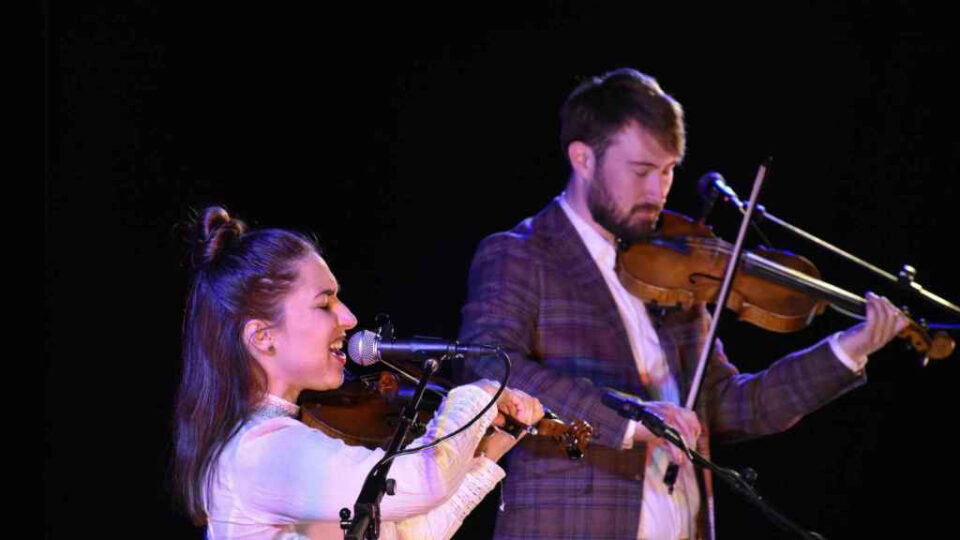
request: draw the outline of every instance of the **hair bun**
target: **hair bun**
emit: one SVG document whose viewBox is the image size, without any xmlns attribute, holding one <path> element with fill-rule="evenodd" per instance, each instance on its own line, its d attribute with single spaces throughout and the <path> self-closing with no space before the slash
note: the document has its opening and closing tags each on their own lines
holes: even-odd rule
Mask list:
<svg viewBox="0 0 960 540">
<path fill-rule="evenodd" d="M 219 206 L 210 206 L 204 210 L 202 216 L 197 224 L 197 239 L 194 260 L 194 267 L 202 266 L 213 263 L 240 239 L 248 228 L 242 221 L 231 218 L 227 210 Z"/>
</svg>

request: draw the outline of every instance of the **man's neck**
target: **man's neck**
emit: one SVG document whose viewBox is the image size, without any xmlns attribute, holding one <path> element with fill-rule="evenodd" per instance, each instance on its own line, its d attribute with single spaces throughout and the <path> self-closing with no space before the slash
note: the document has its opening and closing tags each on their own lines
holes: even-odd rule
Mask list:
<svg viewBox="0 0 960 540">
<path fill-rule="evenodd" d="M 564 199 L 571 209 L 593 229 L 612 245 L 615 245 L 615 236 L 600 225 L 594 220 L 587 204 L 587 194 L 581 183 L 576 182 L 572 177 L 567 185 L 563 194 Z"/>
</svg>

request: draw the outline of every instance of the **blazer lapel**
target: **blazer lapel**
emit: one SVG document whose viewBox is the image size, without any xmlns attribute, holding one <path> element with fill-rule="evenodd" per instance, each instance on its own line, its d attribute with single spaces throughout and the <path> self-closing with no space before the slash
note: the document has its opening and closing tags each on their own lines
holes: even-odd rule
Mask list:
<svg viewBox="0 0 960 540">
<path fill-rule="evenodd" d="M 621 389 L 636 394 L 645 399 L 649 398 L 640 383 L 640 376 L 635 364 L 626 329 L 613 296 L 604 278 L 588 250 L 556 199 L 540 214 L 541 232 L 558 257 L 558 261 L 567 272 L 566 276 L 573 295 L 588 295 L 598 307 L 601 317 L 612 327 L 616 329 L 616 342 L 617 356 L 624 360 L 618 363 L 623 372 L 625 386 Z"/>
<path fill-rule="evenodd" d="M 680 403 L 682 407 L 688 392 L 691 374 L 686 371 L 689 363 L 683 356 L 682 351 L 675 337 L 667 317 L 667 309 L 648 309 L 648 314 L 655 328 L 665 360 L 671 373 L 678 385 Z"/>
</svg>

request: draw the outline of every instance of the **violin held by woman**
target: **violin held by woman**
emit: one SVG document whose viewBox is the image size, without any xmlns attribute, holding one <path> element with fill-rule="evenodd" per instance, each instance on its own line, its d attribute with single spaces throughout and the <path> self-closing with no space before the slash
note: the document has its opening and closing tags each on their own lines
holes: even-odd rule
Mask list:
<svg viewBox="0 0 960 540">
<path fill-rule="evenodd" d="M 183 333 L 183 370 L 175 408 L 175 485 L 186 510 L 198 525 L 206 524 L 209 538 L 327 538 L 341 536 L 338 511 L 354 503 L 367 473 L 383 456 L 383 450 L 348 445 L 299 421 L 298 395 L 304 390 L 329 390 L 342 385 L 346 358 L 342 350 L 346 333 L 357 320 L 340 298 L 338 282 L 312 242 L 300 234 L 278 229 L 250 230 L 220 207 L 209 207 L 196 224 L 192 282 L 186 305 Z M 518 391 L 505 390 L 494 407 L 462 433 L 424 451 L 395 458 L 390 477 L 396 480 L 396 494 L 384 498 L 381 505 L 382 538 L 449 538 L 463 519 L 505 474 L 495 463 L 517 440 L 497 430 L 485 436 L 489 426 L 505 414 L 527 424 L 534 424 L 544 416 L 540 402 Z M 485 381 L 452 389 L 416 446 L 431 442 L 465 425 L 488 404 L 497 385 Z"/>
</svg>

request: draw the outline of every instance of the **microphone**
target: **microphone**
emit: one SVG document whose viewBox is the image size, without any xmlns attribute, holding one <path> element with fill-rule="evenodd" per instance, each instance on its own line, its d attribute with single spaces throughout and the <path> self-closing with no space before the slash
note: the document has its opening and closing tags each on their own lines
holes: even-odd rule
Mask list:
<svg viewBox="0 0 960 540">
<path fill-rule="evenodd" d="M 382 360 L 411 359 L 421 359 L 431 357 L 458 356 L 489 356 L 496 353 L 496 348 L 491 346 L 462 344 L 455 341 L 447 341 L 435 338 L 417 338 L 406 340 L 384 339 L 377 333 L 367 330 L 362 330 L 352 335 L 348 343 L 348 353 L 351 360 L 359 365 L 368 366 Z"/>
<path fill-rule="evenodd" d="M 742 209 L 744 204 L 737 195 L 732 188 L 727 185 L 723 177 L 718 172 L 712 171 L 702 176 L 698 181 L 698 191 L 701 198 L 704 202 L 704 216 L 709 212 L 718 195 L 722 195 L 724 199 L 731 202 Z"/>
<path fill-rule="evenodd" d="M 655 435 L 659 437 L 663 437 L 667 427 L 662 417 L 650 411 L 644 406 L 634 396 L 613 390 L 610 390 L 602 396 L 601 401 L 604 405 L 614 410 L 621 416 L 625 418 L 641 422 L 645 426 Z"/>
<path fill-rule="evenodd" d="M 628 394 L 610 390 L 602 396 L 601 400 L 603 404 L 617 412 L 620 416 L 640 422 L 652 433 L 658 437 L 665 438 L 668 427 L 662 417 L 650 411 L 640 403 L 638 399 Z M 668 492 L 672 494 L 679 470 L 678 466 L 674 463 L 669 463 L 662 482 L 668 487 Z"/>
<path fill-rule="evenodd" d="M 710 173 L 702 176 L 698 181 L 697 191 L 702 203 L 700 214 L 701 222 L 705 223 L 712 210 L 718 196 L 719 191 L 713 187 L 709 180 Z"/>
</svg>

